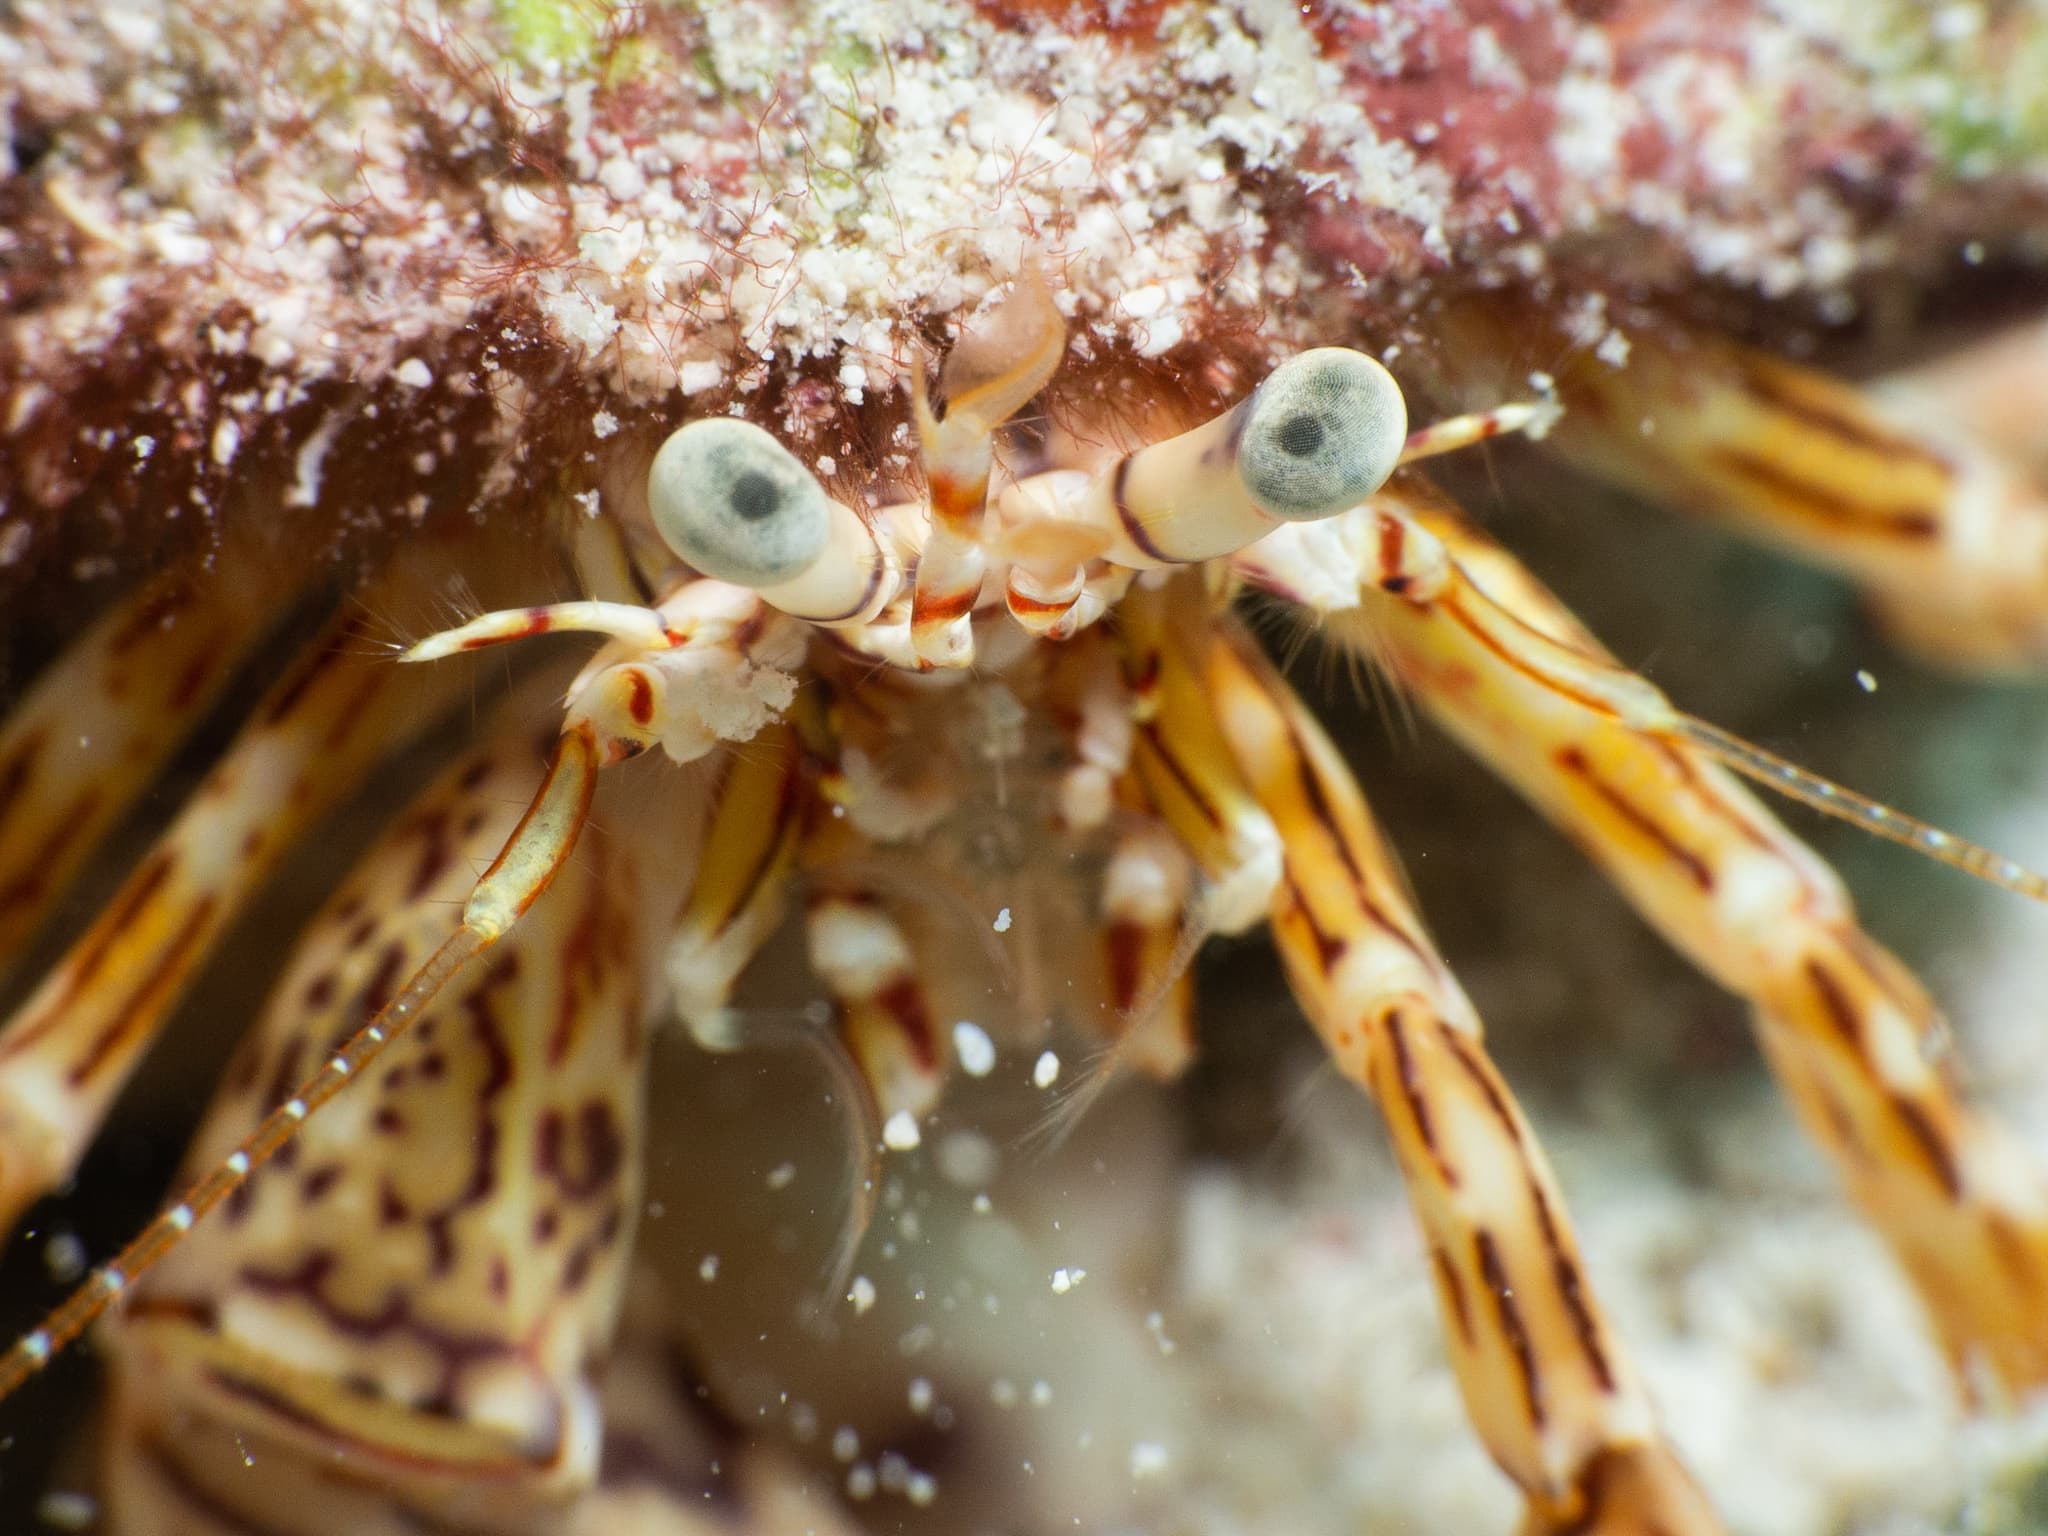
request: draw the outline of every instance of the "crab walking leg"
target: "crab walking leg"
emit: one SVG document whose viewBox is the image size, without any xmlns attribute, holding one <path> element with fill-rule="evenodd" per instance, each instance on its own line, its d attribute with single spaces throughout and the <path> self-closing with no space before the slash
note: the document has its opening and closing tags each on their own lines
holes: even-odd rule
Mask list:
<svg viewBox="0 0 2048 1536">
<path fill-rule="evenodd" d="M 1587 1284 L 1575 1239 L 1546 1159 L 1483 1047 L 1479 1019 L 1432 947 L 1358 789 L 1327 736 L 1235 628 L 1210 643 L 1206 675 L 1219 722 L 1254 790 L 1284 833 L 1287 875 L 1273 907 L 1272 928 L 1293 989 L 1341 1070 L 1368 1090 L 1382 1110 L 1428 1246 L 1450 1351 L 1468 1411 L 1493 1457 L 1529 1498 L 1524 1533 L 1712 1533 L 1720 1525 L 1657 1431 L 1645 1393 Z"/>
<path fill-rule="evenodd" d="M 993 458 L 993 431 L 1045 386 L 1065 354 L 1065 326 L 1048 287 L 1036 273 L 1026 272 L 1003 302 L 968 326 L 941 371 L 944 416 L 934 412 L 919 373 L 912 404 L 928 479 L 930 530 L 924 541 L 913 590 L 910 635 L 917 659 L 928 666 L 965 667 L 973 658 L 971 620 L 985 574 L 982 529 Z"/>
<path fill-rule="evenodd" d="M 1295 990 L 1342 1070 L 1366 1087 L 1382 1106 L 1428 1240 L 1456 1367 L 1474 1420 L 1495 1457 L 1531 1498 L 1529 1530 L 1714 1530 L 1713 1518 L 1655 1434 L 1649 1405 L 1586 1286 L 1576 1246 L 1546 1163 L 1481 1045 L 1479 1020 L 1429 944 L 1357 789 L 1326 737 L 1238 633 L 1211 645 L 1207 675 L 1220 724 L 1255 792 L 1283 831 L 1288 873 L 1273 910 L 1274 933 Z"/>
<path fill-rule="evenodd" d="M 192 562 L 145 582 L 71 645 L 0 724 L 0 968 L 4 968 L 63 891 L 108 828 L 132 803 L 198 722 L 284 602 L 284 586 L 246 549 L 231 541 L 211 569 Z"/>
<path fill-rule="evenodd" d="M 1131 760 L 1145 795 L 1192 856 L 1208 883 L 1201 897 L 1202 918 L 1208 928 L 1225 933 L 1241 932 L 1262 918 L 1282 877 L 1284 849 L 1270 815 L 1245 784 L 1213 719 L 1202 674 L 1202 631 L 1211 620 L 1208 601 L 1197 582 L 1183 579 L 1157 589 L 1134 591 L 1119 610 L 1127 679 L 1135 698 L 1136 731 Z"/>
<path fill-rule="evenodd" d="M 249 1177 L 293 1140 L 306 1120 L 334 1097 L 410 1028 L 455 974 L 504 935 L 545 888 L 568 855 L 587 815 L 599 762 L 595 732 L 585 724 L 560 736 L 545 779 L 517 828 L 465 902 L 460 926 L 436 948 L 409 981 L 235 1148 L 37 1327 L 0 1356 L 0 1400 L 8 1395 L 124 1295 L 139 1278 L 171 1252 L 193 1226 L 247 1184 Z"/>
<path fill-rule="evenodd" d="M 1617 681 L 1629 678 L 1510 557 L 1448 514 L 1407 492 L 1399 513 L 1406 543 L 1434 547 L 1448 574 L 1436 593 L 1391 599 L 1368 591 L 1368 607 L 1329 615 L 1335 642 L 1389 662 L 1434 716 L 1580 842 L 1667 939 L 1717 981 L 1755 1005 L 1759 1038 L 1809 1131 L 1830 1155 L 1852 1197 L 1884 1235 L 1923 1295 L 1950 1360 L 1965 1377 L 1976 1363 L 2012 1391 L 2048 1383 L 2048 1190 L 2006 1133 L 1962 1102 L 1937 1011 L 1905 969 L 1861 931 L 1841 882 L 1722 769 L 1681 740 L 1643 731 L 1558 686 L 1538 663 L 1546 646 L 1561 646 Z M 1368 518 L 1397 511 L 1391 499 Z"/>
<path fill-rule="evenodd" d="M 936 1105 L 944 1085 L 945 1047 L 920 973 L 921 963 L 912 938 L 884 898 L 858 872 L 858 862 L 869 851 L 865 839 L 839 820 L 823 820 L 809 831 L 801 857 L 814 882 L 804 917 L 809 961 L 832 997 L 840 1036 L 867 1086 L 888 1144 L 915 1145 L 901 1127 L 914 1126 Z"/>
<path fill-rule="evenodd" d="M 1933 659 L 1974 669 L 2039 669 L 2048 646 L 2048 488 L 1979 437 L 1972 423 L 1928 407 L 1925 388 L 1860 389 L 1767 354 L 1659 322 L 1629 327 L 1627 362 L 1619 369 L 1580 351 L 1557 370 L 1565 414 L 1552 440 L 1564 456 L 1667 502 L 1676 500 L 1733 520 L 1863 584 L 1889 626 Z M 1478 301 L 1479 317 L 1529 330 L 1527 313 L 1510 322 L 1503 301 Z M 2046 351 L 2036 363 L 2035 395 L 2048 366 Z"/>
<path fill-rule="evenodd" d="M 1163 1080 L 1177 1077 L 1191 1062 L 1195 1053 L 1193 980 L 1189 965 L 1193 933 L 1184 922 L 1190 909 L 1194 873 L 1188 856 L 1163 825 L 1142 825 L 1117 841 L 1103 872 L 1101 904 L 1101 950 L 1108 1032 L 1116 1036 L 1117 1056 L 1148 1075 Z"/>
<path fill-rule="evenodd" d="M 741 1043 L 728 1005 L 737 980 L 782 920 L 801 827 L 804 801 L 804 757 L 796 731 L 782 722 L 763 730 L 748 751 L 726 753 L 720 763 L 702 855 L 666 949 L 667 974 L 676 1010 L 700 1044 L 709 1049 L 734 1049 Z"/>
<path fill-rule="evenodd" d="M 331 626 L 269 695 L 227 753 L 100 916 L 0 1030 L 0 1231 L 12 1228 L 27 1205 L 70 1176 L 113 1100 L 213 946 L 304 828 L 359 785 L 366 770 L 437 717 L 466 681 L 458 671 L 430 679 L 407 678 L 364 646 L 367 619 L 355 616 Z"/>
<path fill-rule="evenodd" d="M 537 1506 L 561 1520 L 567 1500 L 594 1481 L 599 1433 L 592 1372 L 611 1341 L 638 1202 L 646 996 L 670 841 L 647 823 L 683 809 L 661 804 L 641 808 L 629 839 L 593 834 L 517 929 L 422 1010 L 406 1046 L 387 1055 L 155 1270 L 105 1332 L 117 1393 L 106 1480 L 115 1523 L 126 1530 L 204 1507 L 235 1512 L 242 1528 L 392 1533 L 455 1520 L 465 1530 L 532 1529 Z M 230 1156 L 249 1127 L 435 946 L 474 880 L 472 858 L 490 856 L 538 780 L 534 733 L 526 725 L 455 764 L 391 827 L 336 890 L 296 947 L 187 1157 L 199 1169 Z"/>
</svg>

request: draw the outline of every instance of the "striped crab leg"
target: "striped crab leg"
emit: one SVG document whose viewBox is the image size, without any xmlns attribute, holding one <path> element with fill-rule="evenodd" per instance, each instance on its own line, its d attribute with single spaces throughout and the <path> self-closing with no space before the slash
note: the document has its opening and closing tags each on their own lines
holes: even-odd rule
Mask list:
<svg viewBox="0 0 2048 1536">
<path fill-rule="evenodd" d="M 679 910 L 665 952 L 670 991 L 679 1014 L 701 1046 L 715 1050 L 735 1049 L 742 1041 L 728 1004 L 739 978 L 783 918 L 806 805 L 805 759 L 796 730 L 780 721 L 761 731 L 748 752 L 724 754 L 717 766 L 703 848 L 690 890 Z"/>
<path fill-rule="evenodd" d="M 65 650 L 0 724 L 0 969 L 4 967 L 52 907 L 109 827 L 140 795 L 175 749 L 197 725 L 284 602 L 283 583 L 243 543 L 230 542 L 211 565 L 195 559 L 142 583 Z"/>
<path fill-rule="evenodd" d="M 1591 1291 L 1555 1179 L 1523 1115 L 1485 1052 L 1479 1018 L 1431 945 L 1354 780 L 1316 722 L 1234 625 L 1209 644 L 1204 672 L 1223 734 L 1254 792 L 1283 833 L 1287 871 L 1273 908 L 1272 927 L 1292 988 L 1341 1071 L 1368 1091 L 1381 1108 L 1428 1247 L 1451 1356 L 1469 1412 L 1488 1450 L 1529 1499 L 1523 1532 L 1610 1536 L 1717 1532 L 1720 1523 L 1659 1434 L 1644 1390 Z"/>
<path fill-rule="evenodd" d="M 661 605 L 662 622 L 684 638 L 666 650 L 634 650 L 624 641 L 599 654 L 578 678 L 544 778 L 519 824 L 463 904 L 460 924 L 366 1024 L 350 1036 L 231 1152 L 41 1324 L 0 1355 L 0 1399 L 8 1395 L 126 1293 L 132 1283 L 171 1251 L 195 1224 L 245 1185 L 251 1173 L 293 1140 L 302 1125 L 407 1031 L 448 982 L 509 932 L 560 871 L 586 821 L 599 769 L 659 744 L 676 761 L 689 762 L 766 725 L 794 694 L 794 681 L 782 667 L 797 660 L 797 636 L 751 593 L 716 582 L 688 582 Z"/>
<path fill-rule="evenodd" d="M 114 1429 L 106 1448 L 111 1513 L 124 1530 L 214 1518 L 222 1529 L 393 1531 L 452 1521 L 467 1529 L 530 1528 L 537 1508 L 564 1519 L 570 1501 L 595 1481 L 600 1436 L 592 1371 L 610 1344 L 638 1205 L 645 1019 L 660 902 L 650 889 L 676 861 L 653 852 L 669 840 L 644 809 L 630 839 L 593 836 L 520 928 L 421 1010 L 406 1048 L 386 1056 L 332 1112 L 310 1123 L 141 1285 L 106 1333 L 115 1369 Z M 539 775 L 535 733 L 524 725 L 454 764 L 381 838 L 331 896 L 294 951 L 187 1157 L 193 1173 L 235 1157 L 251 1127 L 444 940 L 449 902 L 461 902 Z"/>
<path fill-rule="evenodd" d="M 805 932 L 810 963 L 832 997 L 838 1031 L 872 1097 L 885 1145 L 899 1151 L 917 1145 L 917 1126 L 936 1104 L 943 1090 L 947 1065 L 945 1045 L 921 976 L 924 962 L 912 936 L 882 894 L 846 873 L 834 873 L 828 866 L 814 871 L 818 883 L 806 902 Z"/>
<path fill-rule="evenodd" d="M 1133 778 L 1131 810 L 1146 819 L 1118 839 L 1105 866 L 1102 878 L 1100 943 L 1107 1031 L 1112 1037 L 1118 1059 L 1155 1078 L 1169 1080 L 1185 1070 L 1196 1054 L 1193 978 L 1188 966 L 1196 932 L 1186 925 L 1194 897 L 1193 867 L 1187 854 L 1163 824 L 1153 821 Z"/>
<path fill-rule="evenodd" d="M 268 694 L 228 751 L 101 914 L 0 1030 L 0 1230 L 12 1229 L 25 1207 L 71 1175 L 113 1100 L 179 1000 L 190 978 L 304 829 L 360 785 L 368 768 L 427 726 L 460 692 L 462 675 L 409 679 L 369 649 L 368 619 L 357 615 L 335 621 Z"/>
<path fill-rule="evenodd" d="M 1629 327 L 1626 361 L 1617 367 L 1586 353 L 1505 300 L 1481 300 L 1449 318 L 1451 345 L 1479 346 L 1502 331 L 1555 335 L 1566 362 L 1553 364 L 1565 414 L 1553 441 L 1565 457 L 1668 503 L 1674 500 L 1734 521 L 1858 581 L 1871 594 L 1883 619 L 1910 644 L 1945 663 L 1975 669 L 2036 669 L 2048 655 L 2048 488 L 2039 477 L 2038 448 L 2003 451 L 1969 414 L 1978 407 L 1954 380 L 1935 372 L 1860 389 L 1801 365 L 1659 320 Z M 2048 334 L 2037 325 L 2000 364 L 2007 391 L 2038 406 L 2048 391 Z"/>
<path fill-rule="evenodd" d="M 1667 940 L 1726 988 L 1751 1001 L 1765 1052 L 1808 1129 L 1919 1288 L 1947 1354 L 1967 1388 L 1978 1366 L 2012 1392 L 2048 1383 L 2048 1190 L 2004 1131 L 1961 1099 L 1938 1013 L 1905 969 L 1861 930 L 1838 878 L 1748 795 L 1716 758 L 1905 843 L 2032 895 L 2040 880 L 1968 844 L 1809 778 L 1677 713 L 1646 683 L 1615 665 L 1531 576 L 1418 487 L 1406 486 L 1357 513 L 1351 528 L 1364 572 L 1365 604 L 1327 615 L 1335 643 L 1386 661 L 1437 719 L 1578 841 Z M 1279 545 L 1239 563 L 1257 578 L 1286 587 L 1288 570 L 1307 572 Z"/>
<path fill-rule="evenodd" d="M 806 781 L 832 751 L 819 712 L 799 708 L 809 732 L 784 722 L 764 730 L 747 753 L 729 755 L 721 767 L 699 868 L 667 948 L 667 968 L 679 1011 L 702 1046 L 715 1050 L 735 1049 L 747 1033 L 729 1008 L 733 989 L 782 919 L 793 880 L 801 867 L 808 886 L 804 918 L 808 958 L 833 1000 L 839 1033 L 862 1080 L 867 1115 L 878 1126 L 901 1113 L 913 1124 L 935 1104 L 943 1083 L 942 1050 L 918 974 L 911 940 L 882 897 L 848 867 L 870 852 L 865 839 L 837 815 L 818 815 L 819 801 Z M 827 798 L 845 799 L 846 787 L 828 767 L 818 788 Z"/>
<path fill-rule="evenodd" d="M 1270 814 L 1242 780 L 1215 725 L 1200 667 L 1199 633 L 1209 620 L 1201 604 L 1185 601 L 1184 585 L 1134 591 L 1118 611 L 1137 726 L 1131 762 L 1144 794 L 1193 859 L 1207 884 L 1199 898 L 1201 923 L 1216 932 L 1242 932 L 1263 918 L 1283 877 L 1284 847 Z"/>
</svg>

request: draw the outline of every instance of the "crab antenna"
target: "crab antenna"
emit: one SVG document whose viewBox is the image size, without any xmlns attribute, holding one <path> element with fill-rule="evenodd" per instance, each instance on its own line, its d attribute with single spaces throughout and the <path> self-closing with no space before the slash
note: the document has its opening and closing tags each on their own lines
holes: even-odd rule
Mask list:
<svg viewBox="0 0 2048 1536">
<path fill-rule="evenodd" d="M 1888 807 L 1694 717 L 1680 715 L 1676 731 L 1687 742 L 1702 749 L 1733 770 L 1789 798 L 1942 862 L 1988 883 L 2027 898 L 2048 903 L 2048 878 L 1982 846 Z"/>
<path fill-rule="evenodd" d="M 1503 434 L 1518 433 L 1532 440 L 1542 440 L 1563 416 L 1563 407 L 1552 399 L 1506 403 L 1487 410 L 1453 417 L 1410 432 L 1401 450 L 1399 462 L 1403 465 L 1469 447 Z"/>
<path fill-rule="evenodd" d="M 209 1213 L 238 1190 L 293 1137 L 305 1122 L 410 1029 L 447 983 L 472 960 L 504 935 L 553 879 L 567 857 L 588 814 L 598 763 L 595 733 L 587 726 L 564 733 L 558 741 L 544 780 L 524 816 L 465 904 L 461 927 L 443 941 L 412 979 L 282 1104 L 270 1112 L 229 1155 L 150 1222 L 109 1264 L 100 1268 L 0 1358 L 0 1399 L 5 1399 L 85 1331 Z"/>
</svg>

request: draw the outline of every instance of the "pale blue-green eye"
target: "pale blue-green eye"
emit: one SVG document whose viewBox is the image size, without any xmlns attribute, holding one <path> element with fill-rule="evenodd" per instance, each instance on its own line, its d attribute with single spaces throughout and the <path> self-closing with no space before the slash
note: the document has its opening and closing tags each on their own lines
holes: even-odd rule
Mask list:
<svg viewBox="0 0 2048 1536">
<path fill-rule="evenodd" d="M 1238 473 L 1249 495 L 1268 515 L 1288 520 L 1313 520 L 1333 516 L 1362 502 L 1383 484 L 1398 462 L 1407 434 L 1406 406 L 1398 386 L 1382 365 L 1361 353 L 1338 347 L 1303 352 L 1275 369 L 1246 404 L 1247 419 L 1237 449 Z"/>
<path fill-rule="evenodd" d="M 690 422 L 671 435 L 658 452 L 649 473 L 649 507 L 658 532 L 678 555 L 705 575 L 753 588 L 775 586 L 805 573 L 824 550 L 830 531 L 830 503 L 816 478 L 765 430 L 733 418 L 707 418 Z"/>
</svg>

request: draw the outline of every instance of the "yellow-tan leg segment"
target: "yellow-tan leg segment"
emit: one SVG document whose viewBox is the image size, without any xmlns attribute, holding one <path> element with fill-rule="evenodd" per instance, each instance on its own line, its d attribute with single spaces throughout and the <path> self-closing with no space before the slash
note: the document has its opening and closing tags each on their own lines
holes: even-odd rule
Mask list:
<svg viewBox="0 0 2048 1536">
<path fill-rule="evenodd" d="M 1554 337 L 1539 366 L 1554 368 L 1565 413 L 1552 441 L 1567 458 L 1655 497 L 1727 518 L 1859 581 L 1901 637 L 1938 661 L 1974 668 L 2037 668 L 2048 659 L 2048 487 L 1964 417 L 1968 397 L 1924 378 L 1865 390 L 1752 348 L 1660 321 L 1628 326 L 1626 362 L 1614 367 L 1506 299 L 1483 299 L 1452 313 L 1448 333 L 1454 345 L 1494 350 L 1505 335 Z M 2032 368 L 2023 394 L 2048 395 L 2048 345 L 2037 327 L 2031 336 Z M 2020 364 L 2005 362 L 2006 377 L 2016 382 Z"/>
<path fill-rule="evenodd" d="M 700 1043 L 712 1049 L 737 1045 L 727 1007 L 738 978 L 782 920 L 806 803 L 805 761 L 796 730 L 781 722 L 763 730 L 745 751 L 728 751 L 721 761 L 701 859 L 667 947 L 667 970 L 675 1006 Z"/>
<path fill-rule="evenodd" d="M 1361 515 L 1397 518 L 1404 546 L 1433 546 L 1447 573 L 1435 594 L 1373 595 L 1365 609 L 1329 616 L 1336 642 L 1387 661 L 1436 717 L 1577 840 L 1669 941 L 1724 986 L 1755 1004 L 1759 1038 L 1802 1118 L 1921 1290 L 1947 1353 L 1960 1372 L 1979 1364 L 2011 1391 L 2048 1384 L 2048 1192 L 2009 1136 L 1961 1100 L 1937 1011 L 1905 969 L 1861 931 L 1840 881 L 1722 769 L 1686 744 L 1625 725 L 1601 703 L 1642 685 L 1605 656 L 1552 597 L 1505 554 L 1412 487 Z M 1579 658 L 1586 692 L 1561 689 L 1544 647 L 1561 647 Z"/>
<path fill-rule="evenodd" d="M 1195 1053 L 1193 982 L 1187 965 L 1194 936 L 1187 927 L 1191 906 L 1192 872 L 1187 855 L 1163 825 L 1141 825 L 1119 839 L 1104 868 L 1101 901 L 1101 945 L 1107 1032 L 1116 1037 L 1119 1057 L 1150 1076 L 1169 1080 L 1186 1069 Z"/>
<path fill-rule="evenodd" d="M 285 583 L 269 575 L 247 551 L 230 542 L 211 569 L 192 562 L 142 583 L 64 652 L 0 725 L 0 970 L 62 893 L 105 832 L 145 788 L 168 757 L 197 725 L 281 605 Z"/>
<path fill-rule="evenodd" d="M 1485 1051 L 1478 1019 L 1431 946 L 1357 788 L 1326 736 L 1237 631 L 1212 641 L 1207 674 L 1219 721 L 1253 790 L 1283 831 L 1287 869 L 1271 925 L 1294 990 L 1341 1070 L 1368 1090 L 1382 1109 L 1427 1242 L 1451 1356 L 1469 1412 L 1490 1453 L 1528 1497 L 1525 1533 L 1712 1533 L 1721 1528 L 1705 1501 L 1660 1436 L 1644 1391 L 1591 1292 L 1564 1207 L 1542 1151 Z"/>
<path fill-rule="evenodd" d="M 586 726 L 559 736 L 541 785 L 498 857 L 475 884 L 463 907 L 461 922 L 361 1027 L 341 1041 L 321 1066 L 263 1118 L 235 1148 L 161 1212 L 138 1235 L 37 1326 L 0 1355 L 0 1399 L 7 1397 L 116 1303 L 134 1283 L 173 1252 L 198 1223 L 244 1188 L 253 1173 L 291 1144 L 306 1122 L 407 1032 L 451 980 L 503 936 L 545 890 L 565 862 L 587 817 L 599 765 L 595 732 Z"/>
<path fill-rule="evenodd" d="M 662 839 L 637 826 L 632 840 L 595 836 L 517 931 L 424 1008 L 404 1049 L 393 1051 L 154 1272 L 108 1332 L 118 1398 L 107 1462 L 112 1511 L 121 1529 L 277 1529 L 397 1533 L 447 1521 L 467 1530 L 558 1528 L 570 1499 L 594 1481 L 600 1435 L 591 1371 L 611 1337 L 638 1200 L 644 1001 L 659 904 L 648 889 L 672 858 Z M 309 926 L 187 1157 L 196 1172 L 231 1156 L 241 1137 L 433 950 L 474 880 L 472 865 L 506 838 L 509 806 L 534 791 L 534 737 L 524 729 L 456 764 L 373 848 Z M 203 1525 L 208 1509 L 246 1521 Z"/>
<path fill-rule="evenodd" d="M 1133 591 L 1118 611 L 1137 728 L 1130 759 L 1145 796 L 1192 856 L 1208 884 L 1201 896 L 1206 924 L 1225 933 L 1247 929 L 1265 913 L 1281 876 L 1283 849 L 1269 813 L 1247 789 L 1215 724 L 1203 677 L 1204 633 L 1212 618 L 1211 607 L 1194 583 L 1182 581 L 1158 589 Z"/>
<path fill-rule="evenodd" d="M 418 732 L 458 695 L 461 673 L 412 679 L 366 649 L 365 620 L 355 616 L 330 627 L 261 703 L 254 716 L 140 866 L 0 1032 L 0 1232 L 13 1228 L 25 1206 L 71 1175 L 112 1100 L 220 936 L 304 829 L 360 784 L 368 768 Z"/>
<path fill-rule="evenodd" d="M 866 1085 L 886 1135 L 906 1144 L 903 1115 L 913 1127 L 936 1105 L 943 1088 L 948 1054 L 924 983 L 916 941 L 882 891 L 862 875 L 860 863 L 872 853 L 864 838 L 837 818 L 819 818 L 808 831 L 800 854 L 811 884 L 804 916 L 809 961 L 833 1000 L 839 1034 Z"/>
</svg>

